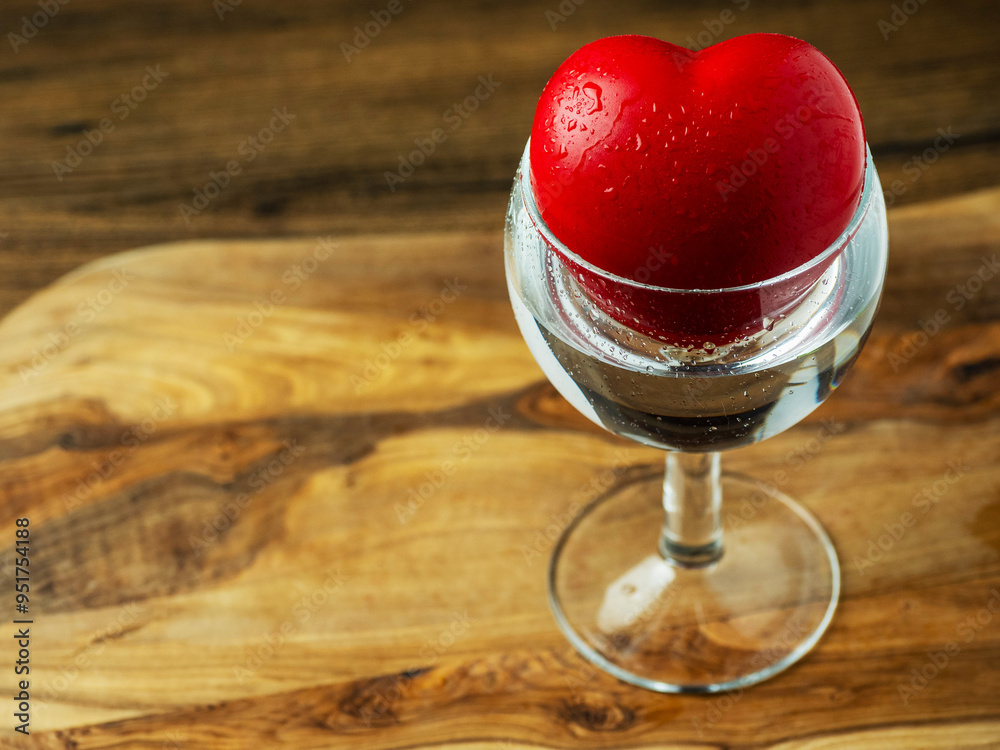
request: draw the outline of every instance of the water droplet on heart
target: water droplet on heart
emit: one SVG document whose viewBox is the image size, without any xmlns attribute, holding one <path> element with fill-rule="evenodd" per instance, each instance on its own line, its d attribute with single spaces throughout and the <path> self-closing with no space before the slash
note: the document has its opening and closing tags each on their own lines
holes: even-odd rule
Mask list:
<svg viewBox="0 0 1000 750">
<path fill-rule="evenodd" d="M 656 113 L 657 111 L 657 104 L 658 103 L 654 102 L 652 104 L 652 109 L 653 113 Z"/>
<path fill-rule="evenodd" d="M 567 131 L 571 131 L 575 130 L 577 123 L 576 119 L 570 119 L 567 125 Z"/>
<path fill-rule="evenodd" d="M 568 154 L 568 150 L 565 144 L 560 144 L 559 150 L 556 155 L 556 158 L 561 159 L 565 158 Z"/>
<path fill-rule="evenodd" d="M 601 99 L 602 91 L 600 87 L 596 84 L 591 82 L 583 84 L 582 89 L 584 94 L 590 102 L 590 106 L 585 114 L 593 114 L 594 112 L 601 111 L 603 107 Z"/>
</svg>

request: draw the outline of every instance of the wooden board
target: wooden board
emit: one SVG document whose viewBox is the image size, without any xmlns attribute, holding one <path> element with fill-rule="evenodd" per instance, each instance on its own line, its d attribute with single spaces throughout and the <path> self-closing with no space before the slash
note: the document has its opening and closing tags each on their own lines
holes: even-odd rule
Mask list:
<svg viewBox="0 0 1000 750">
<path fill-rule="evenodd" d="M 813 415 L 781 436 L 724 457 L 727 468 L 767 479 L 785 471 L 784 490 L 802 499 L 828 527 L 843 562 L 844 596 L 831 629 L 814 653 L 785 674 L 740 694 L 713 698 L 665 696 L 630 687 L 592 669 L 562 638 L 547 608 L 544 572 L 552 541 L 570 506 L 660 464 L 661 454 L 603 433 L 573 411 L 547 384 L 518 335 L 506 297 L 498 232 L 344 236 L 318 240 L 190 242 L 143 249 L 97 260 L 40 292 L 0 322 L 0 612 L 9 624 L 13 610 L 15 518 L 30 518 L 31 738 L 18 738 L 6 703 L 0 746 L 40 748 L 660 748 L 997 747 L 1000 731 L 1000 286 L 970 281 L 1000 252 L 1000 189 L 892 211 L 890 272 L 880 317 L 870 342 L 845 384 Z M 13 696 L 15 649 L 8 623 L 2 630 L 0 690 Z M 947 319 L 932 336 L 919 333 L 934 316 Z"/>
</svg>

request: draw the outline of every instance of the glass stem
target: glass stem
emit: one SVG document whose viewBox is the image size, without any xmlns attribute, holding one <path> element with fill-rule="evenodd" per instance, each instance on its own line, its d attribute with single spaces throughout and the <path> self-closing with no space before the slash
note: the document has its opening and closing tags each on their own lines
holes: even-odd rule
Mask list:
<svg viewBox="0 0 1000 750">
<path fill-rule="evenodd" d="M 667 561 L 680 567 L 693 568 L 707 566 L 717 561 L 722 555 L 721 493 L 720 476 L 720 453 L 699 453 L 667 452 L 666 471 L 663 487 L 663 502 L 665 517 L 659 544 L 661 553 Z"/>
</svg>

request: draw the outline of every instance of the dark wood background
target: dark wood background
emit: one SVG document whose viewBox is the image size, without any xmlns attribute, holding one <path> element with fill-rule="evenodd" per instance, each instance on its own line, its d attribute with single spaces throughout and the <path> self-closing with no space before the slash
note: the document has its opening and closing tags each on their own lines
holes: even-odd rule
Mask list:
<svg viewBox="0 0 1000 750">
<path fill-rule="evenodd" d="M 404 10 L 348 64 L 341 49 L 384 3 L 246 0 L 230 9 L 206 0 L 137 3 L 112 0 L 73 0 L 15 52 L 9 42 L 0 46 L 0 264 L 0 311 L 7 310 L 72 268 L 96 256 L 153 243 L 189 238 L 313 236 L 317 234 L 454 228 L 499 229 L 513 170 L 530 128 L 535 102 L 548 75 L 571 51 L 597 36 L 639 32 L 681 44 L 706 32 L 727 8 L 736 16 L 718 38 L 759 31 L 778 31 L 800 37 L 823 49 L 844 72 L 860 100 L 871 145 L 885 185 L 899 179 L 906 190 L 895 199 L 902 205 L 996 184 L 1000 168 L 1000 6 L 992 0 L 951 2 L 928 0 L 897 31 L 879 30 L 879 20 L 892 23 L 892 3 L 867 0 L 651 2 L 586 0 L 564 17 L 559 2 L 445 2 L 402 0 Z M 502 85 L 406 182 L 390 192 L 383 174 L 442 122 L 443 112 L 475 91 L 478 75 L 491 75 Z M 272 107 L 285 108 L 297 118 L 197 217 L 187 223 L 178 206 L 237 154 L 240 143 L 268 124 Z M 58 181 L 51 167 L 107 116 L 116 128 L 78 167 Z M 142 82 L 145 67 L 159 65 L 169 76 L 123 121 L 112 110 L 117 98 Z M 916 181 L 903 166 L 931 145 L 941 127 L 962 137 Z M 4 2 L 0 32 L 21 34 L 22 17 L 39 11 L 36 3 Z"/>
<path fill-rule="evenodd" d="M 124 2 L 71 0 L 25 41 L 12 39 L 40 5 L 3 2 L 0 14 L 0 534 L 0 613 L 8 621 L 15 517 L 32 518 L 36 698 L 31 739 L 14 736 L 8 702 L 0 705 L 0 748 L 459 748 L 473 750 L 560 748 L 1000 748 L 1000 619 L 990 610 L 1000 583 L 1000 295 L 995 276 L 958 308 L 950 296 L 1000 250 L 1000 5 L 994 2 L 745 2 L 411 2 L 348 63 L 340 46 L 390 2 Z M 816 413 L 782 435 L 724 457 L 729 469 L 767 477 L 794 466 L 788 486 L 828 527 L 844 566 L 844 593 L 830 632 L 801 665 L 735 698 L 661 697 L 592 671 L 561 636 L 547 608 L 543 565 L 551 542 L 539 542 L 539 561 L 527 564 L 522 550 L 612 465 L 628 464 L 602 487 L 658 466 L 660 453 L 616 438 L 588 424 L 548 386 L 517 333 L 506 297 L 501 256 L 504 205 L 546 76 L 575 48 L 602 35 L 639 32 L 683 44 L 756 31 L 781 31 L 815 43 L 843 70 L 858 95 L 890 208 L 891 264 L 881 311 L 869 343 L 844 385 Z M 406 524 L 396 510 L 459 441 L 477 433 L 492 408 L 512 419 Z M 305 448 L 204 551 L 190 541 L 285 451 L 286 440 Z M 83 301 L 106 292 L 110 273 L 125 267 L 135 277 L 91 325 L 22 377 Z M 176 406 L 109 476 L 81 492 L 78 487 L 167 396 Z M 934 512 L 881 555 L 872 546 L 926 488 L 938 488 Z M 225 343 L 237 320 L 276 289 L 290 298 L 236 347 Z M 315 250 L 317 236 L 334 238 L 338 249 L 293 296 L 283 274 Z M 395 191 L 384 177 L 438 126 L 449 136 Z M 198 215 L 185 217 L 180 208 L 233 159 L 242 169 Z M 457 129 L 448 111 L 476 91 L 481 76 L 500 85 Z M 414 339 L 362 389 L 352 383 L 403 331 Z M 67 174 L 53 171 L 104 119 L 115 127 Z M 271 123 L 274 108 L 295 116 L 250 162 L 244 144 Z M 122 120 L 122 97 L 158 66 L 167 76 Z M 12 641 L 8 624 L 0 632 L 0 694 L 14 693 Z M 911 669 L 925 668 L 953 640 L 961 650 L 909 695 Z M 427 312 L 453 275 L 469 288 L 430 325 Z M 331 587 L 305 623 L 292 619 L 298 603 Z M 296 627 L 271 655 L 265 640 L 291 621 Z M 929 338 L 920 326 L 942 310 L 949 323 Z M 192 242 L 125 257 L 120 251 L 181 240 Z M 955 142 L 934 150 L 942 129 Z"/>
</svg>

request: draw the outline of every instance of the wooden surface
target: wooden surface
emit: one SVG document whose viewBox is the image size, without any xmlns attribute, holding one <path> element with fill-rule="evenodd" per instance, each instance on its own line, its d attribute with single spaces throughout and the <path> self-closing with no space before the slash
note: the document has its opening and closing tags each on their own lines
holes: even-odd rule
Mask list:
<svg viewBox="0 0 1000 750">
<path fill-rule="evenodd" d="M 548 610 L 544 580 L 552 526 L 564 525 L 569 508 L 662 461 L 659 452 L 627 443 L 590 425 L 547 386 L 517 333 L 505 294 L 499 237 L 475 232 L 344 237 L 328 252 L 317 241 L 193 242 L 113 256 L 88 265 L 30 300 L 0 323 L 0 407 L 5 539 L 13 539 L 16 516 L 31 520 L 33 745 L 4 738 L 12 747 L 534 748 L 539 747 L 996 747 L 1000 733 L 1000 611 L 1000 510 L 997 428 L 1000 405 L 1000 294 L 990 285 L 955 312 L 947 295 L 1000 246 L 1000 189 L 893 211 L 890 229 L 895 245 L 883 310 L 868 346 L 844 386 L 810 418 L 781 436 L 726 456 L 727 468 L 777 481 L 812 508 L 831 532 L 844 566 L 844 596 L 829 634 L 800 666 L 736 697 L 667 697 L 623 685 L 591 668 L 565 643 Z M 45 350 L 88 301 L 107 302 L 60 350 Z M 926 319 L 947 308 L 950 321 L 913 354 L 914 317 Z M 925 686 L 910 679 L 951 641 L 959 648 Z M 4 693 L 14 692 L 10 668 L 0 672 Z M 116 275 L 128 284 L 107 299 Z M 9 545 L 3 575 L 12 577 Z"/>
<path fill-rule="evenodd" d="M 991 2 L 926 3 L 884 40 L 889 2 L 689 3 L 588 0 L 550 28 L 558 3 L 411 3 L 348 64 L 339 46 L 386 4 L 241 2 L 220 19 L 209 1 L 131 4 L 95 0 L 65 5 L 25 44 L 0 54 L 1 133 L 0 222 L 0 590 L 0 616 L 13 619 L 15 518 L 31 518 L 32 737 L 15 736 L 10 702 L 0 715 L 0 747 L 53 748 L 809 748 L 1000 748 L 1000 613 L 1000 479 L 1000 286 L 970 281 L 1000 249 L 1000 74 L 996 51 L 1000 7 Z M 544 582 L 551 535 L 571 506 L 658 464 L 659 454 L 601 433 L 573 411 L 545 382 L 516 332 L 503 284 L 500 229 L 511 180 L 543 81 L 571 50 L 600 35 L 638 31 L 685 44 L 732 6 L 738 12 L 718 37 L 777 30 L 803 37 L 828 53 L 853 83 L 890 203 L 891 258 L 885 298 L 872 338 L 846 383 L 811 418 L 781 436 L 725 457 L 727 468 L 773 479 L 812 508 L 831 532 L 844 566 L 844 597 L 829 634 L 799 667 L 739 695 L 706 699 L 655 695 L 594 672 L 565 642 L 548 611 Z M 404 183 L 391 192 L 384 177 L 476 87 L 480 74 L 501 84 Z M 51 167 L 105 116 L 116 128 L 60 182 Z M 242 171 L 189 223 L 178 207 L 235 158 Z M 296 116 L 250 163 L 239 147 L 272 120 L 274 107 Z M 15 695 L 13 624 L 0 627 L 0 693 Z M 168 74 L 123 121 L 120 97 L 158 65 Z M 37 3 L 5 3 L 0 30 L 17 34 Z M 934 152 L 939 128 L 959 137 Z M 132 247 L 194 240 L 117 256 Z"/>
</svg>

